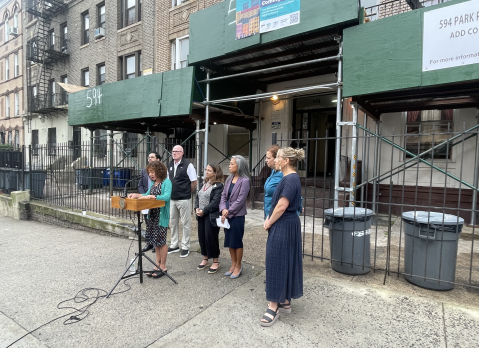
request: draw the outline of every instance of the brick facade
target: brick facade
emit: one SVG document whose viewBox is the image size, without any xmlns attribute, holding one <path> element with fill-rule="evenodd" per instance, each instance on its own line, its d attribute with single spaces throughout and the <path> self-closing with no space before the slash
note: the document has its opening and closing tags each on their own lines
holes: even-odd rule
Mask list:
<svg viewBox="0 0 479 348">
<path fill-rule="evenodd" d="M 172 40 L 185 36 L 189 34 L 189 16 L 193 13 L 223 1 L 224 0 L 191 0 L 172 8 L 171 5 L 171 0 L 157 0 L 157 7 L 156 45 L 156 52 L 155 56 L 156 60 L 155 69 L 156 72 L 162 72 L 171 70 L 171 44 Z"/>
</svg>

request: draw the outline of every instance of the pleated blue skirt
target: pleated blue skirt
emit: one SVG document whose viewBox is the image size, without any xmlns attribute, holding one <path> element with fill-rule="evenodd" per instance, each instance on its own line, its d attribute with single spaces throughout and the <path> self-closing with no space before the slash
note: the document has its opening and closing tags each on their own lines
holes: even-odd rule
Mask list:
<svg viewBox="0 0 479 348">
<path fill-rule="evenodd" d="M 296 299 L 303 295 L 303 278 L 302 255 L 301 223 L 297 214 L 290 214 L 283 216 L 270 228 L 266 248 L 266 299 L 269 301 L 283 303 L 287 300 Z"/>
</svg>

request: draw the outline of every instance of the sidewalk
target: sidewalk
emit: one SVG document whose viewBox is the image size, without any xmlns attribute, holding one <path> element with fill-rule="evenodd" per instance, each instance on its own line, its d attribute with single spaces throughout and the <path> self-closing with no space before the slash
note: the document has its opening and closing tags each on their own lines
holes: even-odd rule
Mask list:
<svg viewBox="0 0 479 348">
<path fill-rule="evenodd" d="M 263 240 L 256 242 L 256 252 L 249 251 L 243 274 L 238 280 L 232 280 L 222 275 L 229 266 L 226 250 L 222 250 L 221 271 L 213 276 L 195 269 L 202 257 L 195 252 L 197 245 L 192 245 L 190 256 L 183 259 L 176 253 L 168 256 L 168 273 L 178 281 L 177 286 L 167 278 L 156 279 L 146 278 L 142 285 L 138 279 L 129 280 L 132 289 L 124 293 L 101 299 L 89 309 L 90 315 L 76 324 L 63 325 L 64 318 L 47 325 L 20 341 L 12 347 L 208 347 L 369 347 L 479 347 L 479 292 L 471 289 L 460 289 L 445 293 L 421 290 L 393 277 L 382 287 L 383 274 L 371 274 L 365 277 L 347 277 L 330 271 L 325 263 L 313 265 L 305 261 L 304 296 L 293 302 L 293 314 L 283 316 L 272 328 L 260 328 L 259 320 L 267 306 L 264 290 L 264 268 L 254 255 L 264 249 Z M 69 311 L 55 308 L 59 302 L 73 297 L 83 288 L 99 288 L 109 291 L 125 269 L 125 263 L 131 258 L 138 245 L 134 242 L 127 257 L 131 240 L 105 236 L 48 225 L 0 217 L 0 255 L 2 284 L 0 288 L 0 347 L 5 347 L 25 333 Z M 129 289 L 122 282 L 115 292 Z"/>
</svg>

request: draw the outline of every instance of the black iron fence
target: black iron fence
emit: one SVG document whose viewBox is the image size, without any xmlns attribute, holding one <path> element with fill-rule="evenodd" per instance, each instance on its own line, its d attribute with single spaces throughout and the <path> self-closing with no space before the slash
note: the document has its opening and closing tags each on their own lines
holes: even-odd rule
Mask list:
<svg viewBox="0 0 479 348">
<path fill-rule="evenodd" d="M 179 139 L 175 140 L 169 139 L 165 142 L 157 143 L 154 138 L 143 142 L 116 139 L 113 144 L 107 135 L 98 135 L 90 142 L 76 143 L 72 142 L 66 143 L 36 144 L 21 147 L 18 151 L 0 151 L 0 190 L 4 193 L 20 190 L 30 190 L 32 199 L 56 206 L 75 210 L 79 210 L 119 217 L 127 217 L 130 213 L 110 207 L 110 199 L 111 195 L 121 195 L 132 192 L 138 192 L 138 183 L 142 173 L 142 169 L 146 167 L 149 153 L 156 152 L 162 156 L 162 161 L 167 163 L 171 158 L 171 147 L 182 144 L 185 151 L 185 158 L 189 159 L 196 167 L 194 160 L 197 152 L 196 145 L 190 141 L 185 144 Z"/>
<path fill-rule="evenodd" d="M 452 124 L 439 126 L 411 124 L 404 133 L 395 134 L 394 128 L 377 131 L 357 125 L 359 136 L 354 138 L 345 130 L 340 140 L 344 165 L 338 173 L 334 173 L 334 165 L 327 159 L 331 156 L 336 157 L 334 144 L 338 138 L 314 135 L 299 139 L 281 139 L 276 142 L 281 146 L 290 146 L 301 143 L 305 145 L 306 157 L 298 171 L 301 179 L 304 213 L 300 216 L 303 230 L 303 254 L 307 259 L 331 262 L 333 269 L 343 273 L 355 275 L 380 271 L 403 276 L 413 283 L 431 289 L 448 290 L 455 284 L 479 288 L 479 246 L 475 243 L 478 211 L 477 203 L 479 165 L 478 126 L 455 125 L 456 131 L 448 131 L 454 128 Z M 261 181 L 267 169 L 265 164 L 254 169 L 253 182 Z M 351 165 L 354 156 L 358 161 Z"/>
</svg>

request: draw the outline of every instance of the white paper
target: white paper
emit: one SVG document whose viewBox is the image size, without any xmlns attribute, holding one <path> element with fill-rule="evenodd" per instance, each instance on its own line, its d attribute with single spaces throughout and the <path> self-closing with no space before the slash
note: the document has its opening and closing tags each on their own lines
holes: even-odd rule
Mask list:
<svg viewBox="0 0 479 348">
<path fill-rule="evenodd" d="M 149 209 L 145 209 L 140 212 L 144 215 L 145 215 L 149 213 Z"/>
<path fill-rule="evenodd" d="M 216 220 L 218 228 L 219 227 L 221 227 L 229 229 L 230 227 L 228 220 L 229 219 L 225 219 L 224 224 L 221 220 L 221 218 L 217 218 Z"/>
</svg>

